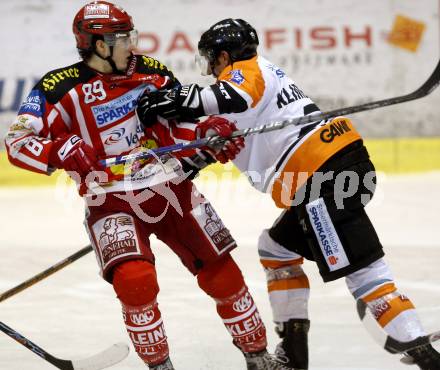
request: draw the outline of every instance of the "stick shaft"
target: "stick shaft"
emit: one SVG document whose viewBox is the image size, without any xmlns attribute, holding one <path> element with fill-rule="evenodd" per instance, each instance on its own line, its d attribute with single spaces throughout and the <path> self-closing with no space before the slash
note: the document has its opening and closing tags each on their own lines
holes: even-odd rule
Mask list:
<svg viewBox="0 0 440 370">
<path fill-rule="evenodd" d="M 262 126 L 235 131 L 231 136 L 232 138 L 241 136 L 244 137 L 254 134 L 278 130 L 290 125 L 300 125 L 323 120 L 338 116 L 343 116 L 363 111 L 366 111 L 414 100 L 425 96 L 432 92 L 440 83 L 440 60 L 431 75 L 423 85 L 411 93 L 393 98 L 385 99 L 359 105 L 332 110 L 327 112 L 298 117 L 283 121 L 270 123 Z M 225 139 L 218 136 L 213 136 L 193 141 L 187 144 L 178 144 L 141 152 L 109 158 L 100 162 L 105 167 L 143 158 L 148 158 L 157 155 L 195 148 L 204 146 L 210 143 Z"/>
<path fill-rule="evenodd" d="M 25 281 L 14 287 L 6 291 L 0 295 L 0 302 L 5 300 L 44 279 L 65 267 L 69 265 L 78 259 L 92 251 L 91 245 L 88 245 L 75 253 L 53 265 L 45 270 L 39 273 Z"/>
<path fill-rule="evenodd" d="M 2 331 L 17 342 L 21 344 L 30 350 L 34 353 L 52 364 L 60 369 L 67 370 L 73 370 L 73 366 L 71 361 L 58 359 L 50 354 L 45 350 L 16 331 L 2 322 L 0 322 L 0 330 Z"/>
</svg>

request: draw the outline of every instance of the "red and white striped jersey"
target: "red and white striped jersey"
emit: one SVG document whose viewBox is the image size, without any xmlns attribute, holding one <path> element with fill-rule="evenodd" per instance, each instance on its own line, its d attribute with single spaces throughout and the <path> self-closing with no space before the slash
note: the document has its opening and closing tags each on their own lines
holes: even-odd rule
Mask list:
<svg viewBox="0 0 440 370">
<path fill-rule="evenodd" d="M 51 174 L 54 170 L 49 162 L 52 140 L 66 133 L 76 134 L 95 150 L 100 159 L 127 153 L 142 146 L 152 148 L 160 141 L 162 145 L 170 145 L 181 139 L 187 141 L 194 139 L 194 125 L 186 124 L 179 126 L 175 123 L 162 120 L 145 131 L 141 125 L 135 111 L 139 97 L 147 88 L 151 90 L 174 87 L 179 83 L 168 69 L 158 61 L 146 56 L 133 56 L 125 75 L 107 75 L 99 73 L 82 62 L 49 72 L 37 83 L 19 109 L 18 116 L 10 127 L 5 140 L 10 163 L 38 173 Z M 122 165 L 114 167 L 108 171 L 109 179 L 102 184 L 106 191 L 116 191 L 123 190 L 119 180 L 123 179 Z M 156 183 L 164 178 L 156 168 L 149 176 L 145 176 L 132 188 L 141 188 L 151 184 L 151 178 Z"/>
</svg>

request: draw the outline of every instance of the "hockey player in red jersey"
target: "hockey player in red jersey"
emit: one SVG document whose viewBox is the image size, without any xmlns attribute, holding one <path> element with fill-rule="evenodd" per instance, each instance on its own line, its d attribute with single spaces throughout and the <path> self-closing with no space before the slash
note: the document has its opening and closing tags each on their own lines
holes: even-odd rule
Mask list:
<svg viewBox="0 0 440 370">
<path fill-rule="evenodd" d="M 247 175 L 254 187 L 263 192 L 270 192 L 277 206 L 286 208 L 269 230 L 264 230 L 259 238 L 258 247 L 261 262 L 266 272 L 269 296 L 278 333 L 282 339 L 276 350 L 280 359 L 285 359 L 287 365 L 299 369 L 308 369 L 308 332 L 310 323 L 308 315 L 309 282 L 301 266 L 304 258 L 315 261 L 325 282 L 345 277 L 348 288 L 355 299 L 364 301 L 381 327 L 391 336 L 402 342 L 408 342 L 426 334 L 420 323 L 412 302 L 397 290 L 380 242 L 364 208 L 373 195 L 376 182 L 374 168 L 367 151 L 351 120 L 344 117 L 336 117 L 326 122 L 314 122 L 299 126 L 290 125 L 282 130 L 246 137 L 245 147 L 236 157 L 234 164 Z M 253 128 L 261 125 L 319 112 L 318 108 L 279 67 L 257 54 L 258 37 L 254 28 L 241 19 L 226 19 L 213 25 L 202 35 L 198 46 L 200 55 L 196 57 L 203 75 L 213 75 L 217 80 L 215 84 L 203 88 L 193 84 L 169 91 L 165 90 L 143 95 L 138 106 L 138 113 L 144 123 L 156 120 L 158 116 L 183 120 L 218 114 L 236 124 L 239 129 Z M 423 370 L 440 370 L 440 355 L 430 344 L 407 352 L 404 362 L 416 364 Z M 195 171 L 201 168 L 194 165 Z"/>
<path fill-rule="evenodd" d="M 267 353 L 265 328 L 239 269 L 229 254 L 237 244 L 210 204 L 184 175 L 181 163 L 173 156 L 137 161 L 126 166 L 113 166 L 105 171 L 99 164 L 100 159 L 156 146 L 158 142 L 170 144 L 174 139 L 187 140 L 205 136 L 211 132 L 228 137 L 234 128 L 217 117 L 201 123 L 178 124 L 172 121 L 160 120 L 146 129 L 140 125 L 135 112 L 138 99 L 144 91 L 179 86 L 172 73 L 160 62 L 149 57 L 133 54 L 137 41 L 137 34 L 130 17 L 123 9 L 105 1 L 95 1 L 81 8 L 72 22 L 81 62 L 46 73 L 34 87 L 21 107 L 6 136 L 6 146 L 10 162 L 25 169 L 49 175 L 57 168 L 66 170 L 77 182 L 86 204 L 86 227 L 104 278 L 112 285 L 121 304 L 127 331 L 139 356 L 150 369 L 162 370 L 173 369 L 163 322 L 157 301 L 158 287 L 153 255 L 149 243 L 149 235 L 153 233 L 176 253 L 190 272 L 197 276 L 198 285 L 215 300 L 218 313 L 232 337 L 234 344 L 244 353 L 249 370 L 288 369 Z M 180 153 L 188 156 L 197 155 L 197 160 L 215 160 L 226 161 L 234 158 L 243 146 L 243 140 L 236 139 L 221 147 L 206 147 L 204 151 Z M 182 158 L 182 163 L 192 163 L 192 158 Z"/>
</svg>

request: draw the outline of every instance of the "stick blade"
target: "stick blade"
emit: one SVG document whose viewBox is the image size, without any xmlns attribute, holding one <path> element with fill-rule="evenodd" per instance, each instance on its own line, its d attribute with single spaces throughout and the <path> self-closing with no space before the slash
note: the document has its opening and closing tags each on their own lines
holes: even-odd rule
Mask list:
<svg viewBox="0 0 440 370">
<path fill-rule="evenodd" d="M 124 343 L 117 343 L 103 351 L 99 353 L 84 359 L 78 360 L 72 360 L 73 370 L 98 370 L 106 368 L 116 364 L 120 362 L 128 356 L 129 352 L 129 347 Z"/>
</svg>

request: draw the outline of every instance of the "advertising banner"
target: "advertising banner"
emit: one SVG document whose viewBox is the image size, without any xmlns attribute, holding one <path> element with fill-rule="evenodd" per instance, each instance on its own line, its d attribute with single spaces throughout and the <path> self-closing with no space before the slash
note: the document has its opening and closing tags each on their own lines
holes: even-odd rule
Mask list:
<svg viewBox="0 0 440 370">
<path fill-rule="evenodd" d="M 350 0 L 268 1 L 260 0 L 224 1 L 204 0 L 175 0 L 149 1 L 121 0 L 117 3 L 130 13 L 140 34 L 139 51 L 160 60 L 172 70 L 182 83 L 197 82 L 201 84 L 213 83 L 214 79 L 200 76 L 194 63 L 194 56 L 201 33 L 214 23 L 225 18 L 244 18 L 256 28 L 260 41 L 259 53 L 271 60 L 291 76 L 305 93 L 317 102 L 322 111 L 400 95 L 413 91 L 425 81 L 439 60 L 440 29 L 439 20 L 440 0 L 372 0 L 365 2 Z M 71 27 L 74 15 L 86 1 L 28 0 L 17 0 L 13 2 L 0 2 L 0 11 L 3 16 L 1 27 L 2 60 L 0 70 L 0 132 L 2 136 L 31 87 L 49 70 L 73 64 L 79 60 Z M 418 101 L 356 115 L 355 119 L 363 134 L 374 137 L 440 136 L 440 126 L 438 122 L 440 116 L 439 91 L 435 91 L 431 96 Z"/>
</svg>

